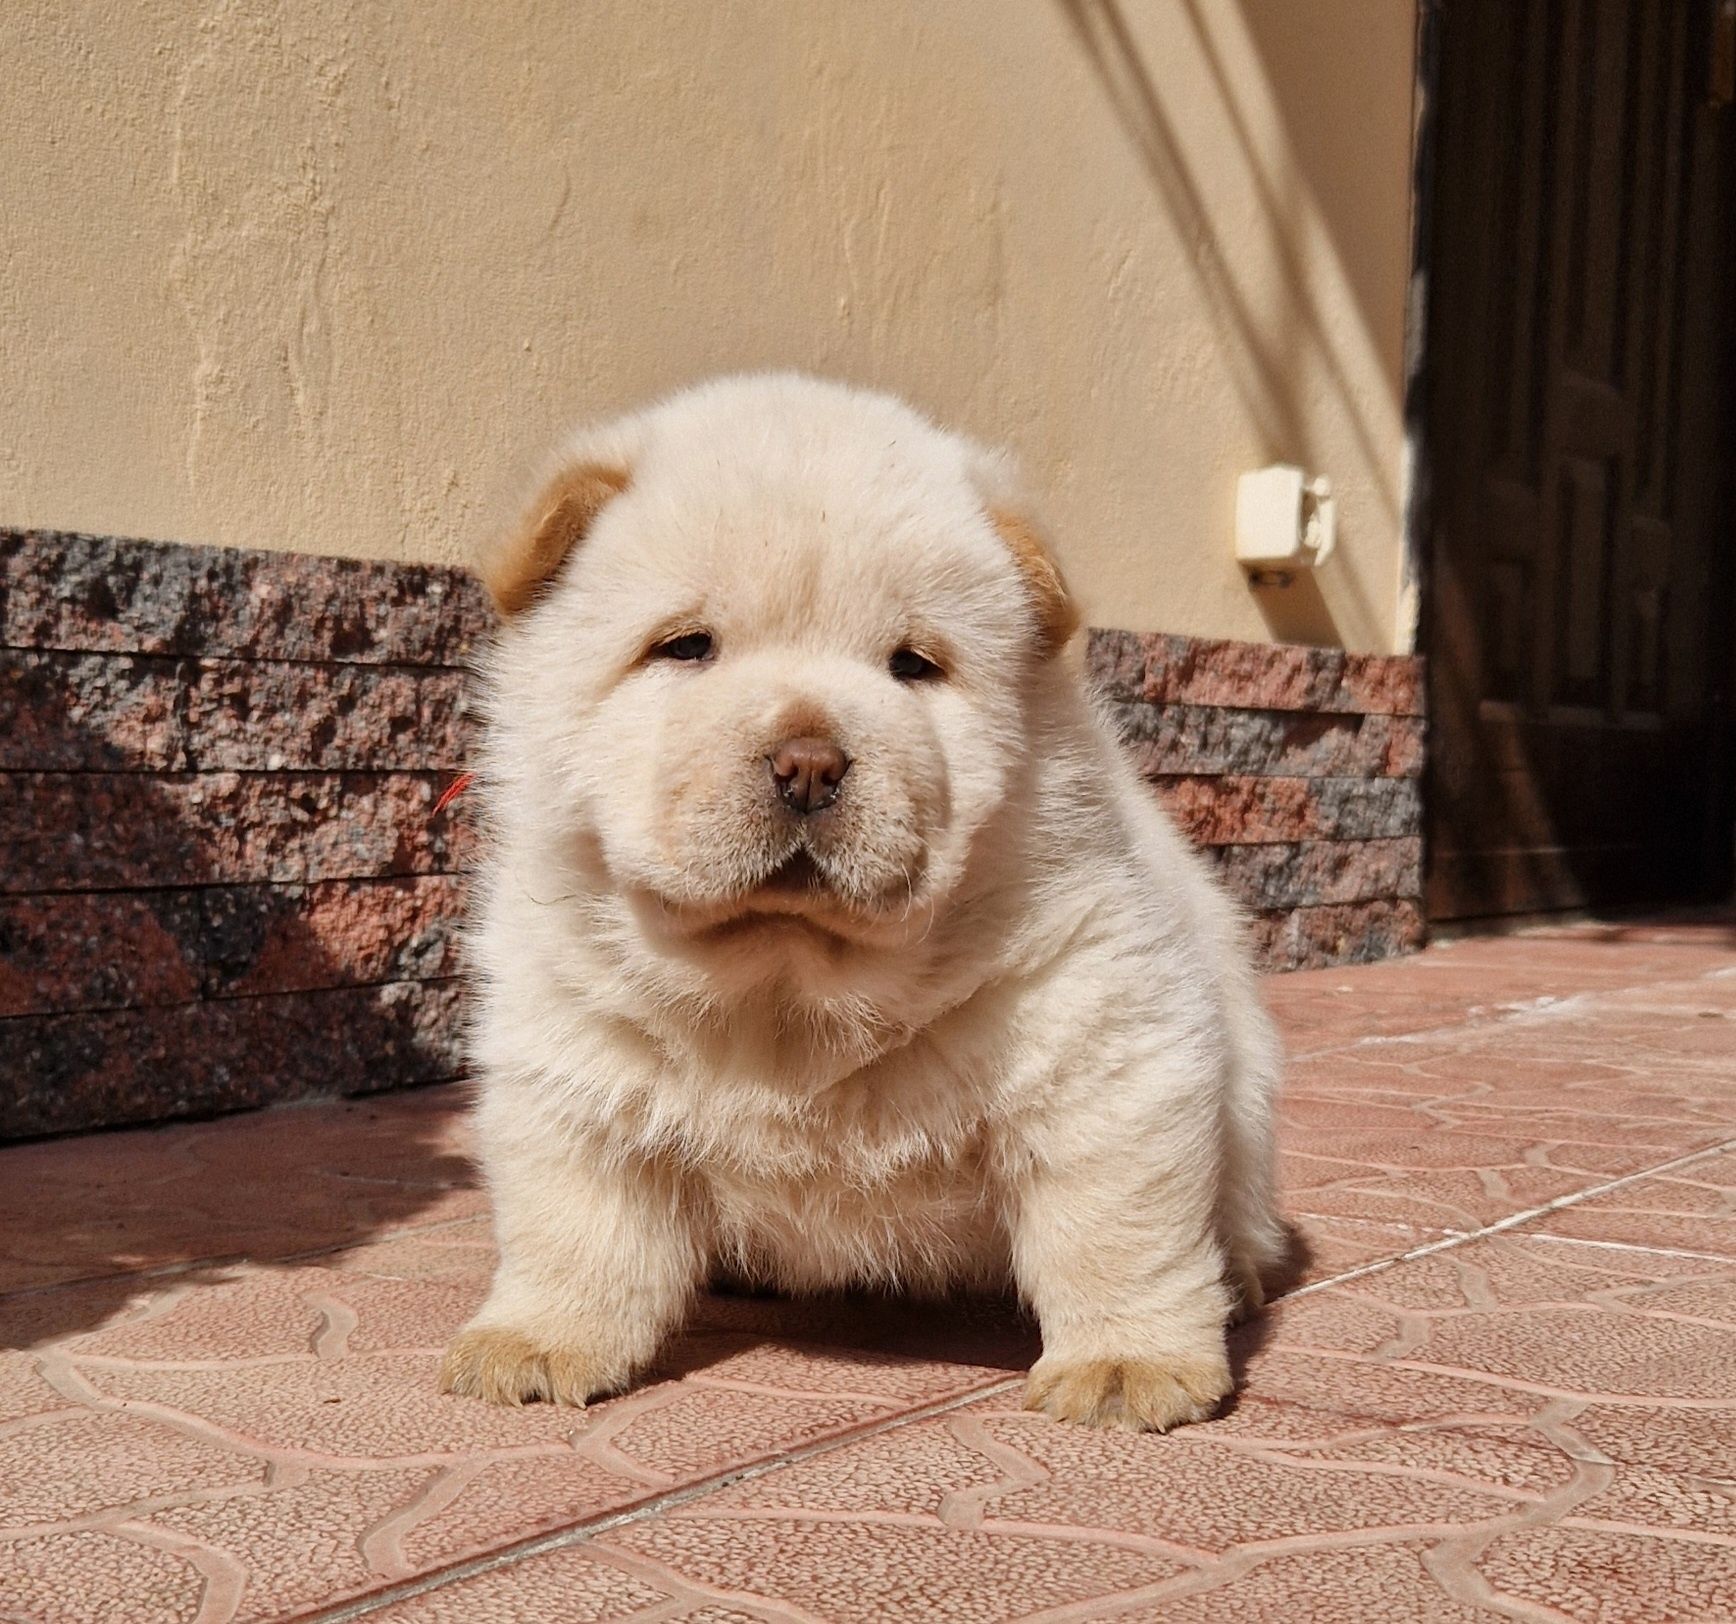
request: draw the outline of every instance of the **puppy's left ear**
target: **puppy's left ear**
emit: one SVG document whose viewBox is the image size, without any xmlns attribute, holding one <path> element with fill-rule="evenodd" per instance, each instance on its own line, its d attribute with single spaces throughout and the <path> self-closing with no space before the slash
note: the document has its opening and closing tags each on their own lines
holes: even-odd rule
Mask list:
<svg viewBox="0 0 1736 1624">
<path fill-rule="evenodd" d="M 1012 557 L 1036 616 L 1040 653 L 1046 658 L 1059 652 L 1080 629 L 1080 617 L 1058 565 L 1035 520 L 1031 518 L 1019 496 L 1007 457 L 972 445 L 972 473 L 992 524 Z"/>
<path fill-rule="evenodd" d="M 1057 563 L 1031 518 L 1014 509 L 993 507 L 988 510 L 991 522 L 1010 551 L 1036 613 L 1041 653 L 1045 658 L 1060 651 L 1080 628 L 1080 618 Z"/>
</svg>

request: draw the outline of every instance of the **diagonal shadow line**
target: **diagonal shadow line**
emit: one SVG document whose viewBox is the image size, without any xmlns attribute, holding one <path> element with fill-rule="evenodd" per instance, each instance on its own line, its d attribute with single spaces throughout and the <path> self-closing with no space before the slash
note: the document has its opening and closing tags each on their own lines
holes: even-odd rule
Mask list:
<svg viewBox="0 0 1736 1624">
<path fill-rule="evenodd" d="M 1204 293 L 1233 327 L 1235 339 L 1258 376 L 1260 392 L 1246 397 L 1275 451 L 1291 446 L 1306 454 L 1314 448 L 1293 386 L 1237 286 L 1206 199 L 1183 154 L 1182 145 L 1116 0 L 1057 0 L 1100 79 L 1112 107 L 1151 174 L 1186 243 L 1196 251 L 1191 261 Z M 1327 370 L 1367 466 L 1378 469 L 1386 461 L 1359 409 L 1339 356 L 1327 340 L 1325 325 L 1292 236 L 1282 225 L 1284 211 L 1258 156 L 1254 139 L 1234 99 L 1225 66 L 1200 19 L 1195 0 L 1184 0 L 1184 7 L 1245 158 L 1269 226 L 1269 246 L 1279 261 L 1288 294 L 1310 341 Z M 1383 495 L 1389 518 L 1397 524 L 1397 508 Z"/>
<path fill-rule="evenodd" d="M 1287 213 L 1259 154 L 1258 146 L 1235 96 L 1222 56 L 1203 20 L 1198 0 L 1182 0 L 1182 5 L 1217 90 L 1224 115 L 1230 120 L 1270 227 L 1267 246 L 1279 261 L 1285 282 L 1309 340 L 1326 367 L 1364 459 L 1374 469 L 1384 461 L 1362 412 L 1357 408 L 1355 394 L 1336 348 L 1330 343 L 1327 326 L 1297 246 L 1295 231 L 1281 227 Z M 1389 491 L 1376 486 L 1387 520 L 1397 526 L 1400 514 Z"/>
</svg>

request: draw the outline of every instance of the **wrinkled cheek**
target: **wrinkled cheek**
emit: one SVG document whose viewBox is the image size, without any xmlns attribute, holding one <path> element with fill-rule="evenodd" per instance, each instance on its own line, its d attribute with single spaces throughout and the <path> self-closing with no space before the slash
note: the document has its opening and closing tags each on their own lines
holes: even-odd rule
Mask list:
<svg viewBox="0 0 1736 1624">
<path fill-rule="evenodd" d="M 709 835 L 725 817 L 725 810 L 731 798 L 724 768 L 714 760 L 691 756 L 662 770 L 647 798 L 646 817 L 659 860 L 674 866 L 691 864 L 698 848 L 703 849 Z"/>
<path fill-rule="evenodd" d="M 943 763 L 930 756 L 907 754 L 894 760 L 881 755 L 857 763 L 846 782 L 846 797 L 840 816 L 818 836 L 818 845 L 833 872 L 846 889 L 865 899 L 918 889 L 929 869 L 931 845 L 943 834 L 951 815 L 951 799 Z"/>
<path fill-rule="evenodd" d="M 953 759 L 949 773 L 949 815 L 943 828 L 937 830 L 930 849 L 937 883 L 948 883 L 963 872 L 979 834 L 995 818 L 1007 798 L 1009 781 L 1002 759 L 986 751 L 979 755 Z"/>
<path fill-rule="evenodd" d="M 655 762 L 641 765 L 616 801 L 626 830 L 619 843 L 632 868 L 632 877 L 668 893 L 700 902 L 729 894 L 758 879 L 768 864 L 777 836 L 769 800 L 752 772 L 758 758 L 733 740 L 714 739 L 712 749 L 695 750 L 690 745 L 677 756 L 664 751 Z"/>
</svg>

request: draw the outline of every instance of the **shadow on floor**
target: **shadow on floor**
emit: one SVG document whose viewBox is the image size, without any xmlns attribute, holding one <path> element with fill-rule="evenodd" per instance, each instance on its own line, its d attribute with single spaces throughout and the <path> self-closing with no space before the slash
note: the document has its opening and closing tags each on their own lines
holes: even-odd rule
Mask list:
<svg viewBox="0 0 1736 1624">
<path fill-rule="evenodd" d="M 459 1147 L 464 1090 L 447 1085 L 396 1095 L 278 1107 L 214 1121 L 100 1133 L 0 1148 L 0 1348 L 28 1347 L 107 1324 L 147 1289 L 224 1282 L 242 1265 L 287 1265 L 309 1256 L 349 1249 L 408 1226 L 479 1214 L 485 1209 L 475 1168 Z"/>
</svg>

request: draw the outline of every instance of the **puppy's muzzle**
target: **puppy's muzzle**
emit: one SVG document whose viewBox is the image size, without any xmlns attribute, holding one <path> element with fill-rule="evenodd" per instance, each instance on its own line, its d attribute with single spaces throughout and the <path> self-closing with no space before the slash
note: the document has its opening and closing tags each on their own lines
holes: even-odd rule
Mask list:
<svg viewBox="0 0 1736 1624">
<path fill-rule="evenodd" d="M 807 816 L 825 810 L 837 800 L 842 784 L 852 761 L 834 741 L 804 735 L 786 740 L 766 756 L 775 790 L 784 806 L 798 816 Z"/>
</svg>

